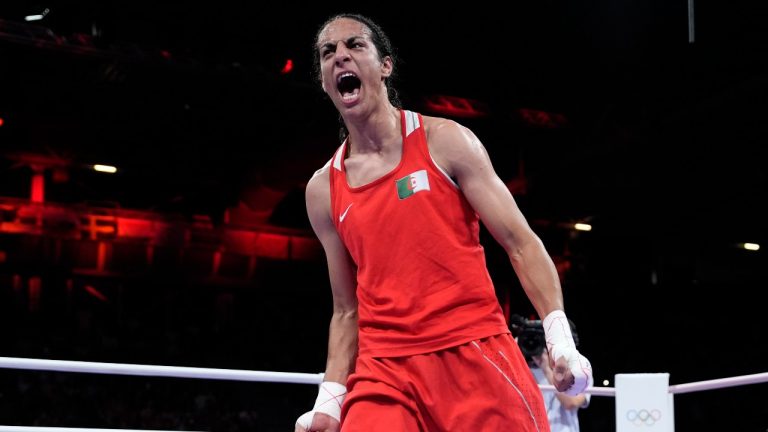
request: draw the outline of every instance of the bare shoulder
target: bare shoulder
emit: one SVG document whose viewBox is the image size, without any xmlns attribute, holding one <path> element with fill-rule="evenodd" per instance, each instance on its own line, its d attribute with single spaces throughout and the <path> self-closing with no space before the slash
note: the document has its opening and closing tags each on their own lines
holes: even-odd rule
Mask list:
<svg viewBox="0 0 768 432">
<path fill-rule="evenodd" d="M 315 171 L 309 181 L 309 183 L 315 183 L 324 181 L 329 183 L 329 174 L 332 160 L 329 160 L 324 166 Z"/>
<path fill-rule="evenodd" d="M 455 135 L 471 134 L 468 128 L 453 120 L 441 117 L 423 116 L 425 130 L 428 138 L 428 139 L 443 138 L 441 139 L 451 138 Z"/>
<path fill-rule="evenodd" d="M 316 170 L 308 182 L 306 188 L 306 194 L 307 204 L 310 205 L 310 200 L 315 201 L 322 198 L 323 196 L 327 197 L 328 201 L 330 200 L 329 192 L 330 190 L 330 167 L 331 163 L 329 160 L 321 169 Z"/>
<path fill-rule="evenodd" d="M 453 120 L 444 118 L 423 116 L 425 130 L 427 137 L 430 153 L 437 163 L 452 174 L 456 165 L 469 162 L 478 157 L 482 158 L 485 154 L 485 150 L 476 135 L 468 128 Z"/>
<path fill-rule="evenodd" d="M 310 179 L 307 184 L 305 192 L 305 201 L 307 213 L 311 225 L 316 234 L 322 238 L 329 232 L 332 225 L 331 212 L 330 187 L 330 171 L 331 167 L 330 162 L 316 171 Z"/>
</svg>

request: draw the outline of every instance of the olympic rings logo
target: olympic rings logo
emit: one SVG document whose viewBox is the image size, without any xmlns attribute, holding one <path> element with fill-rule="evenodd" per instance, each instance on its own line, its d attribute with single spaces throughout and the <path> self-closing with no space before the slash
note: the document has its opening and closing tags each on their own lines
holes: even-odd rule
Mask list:
<svg viewBox="0 0 768 432">
<path fill-rule="evenodd" d="M 661 419 L 661 412 L 656 409 L 649 410 L 643 409 L 638 410 L 628 410 L 626 414 L 626 419 L 632 423 L 636 426 L 640 426 L 644 425 L 651 426 Z"/>
</svg>

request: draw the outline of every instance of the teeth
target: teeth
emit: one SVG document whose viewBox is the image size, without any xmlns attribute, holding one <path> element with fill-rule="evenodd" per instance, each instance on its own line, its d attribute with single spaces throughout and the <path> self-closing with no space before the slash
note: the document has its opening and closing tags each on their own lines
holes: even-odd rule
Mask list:
<svg viewBox="0 0 768 432">
<path fill-rule="evenodd" d="M 340 82 L 342 78 L 349 77 L 354 77 L 356 76 L 352 73 L 349 72 L 345 73 L 344 73 L 337 77 L 337 83 Z"/>
</svg>

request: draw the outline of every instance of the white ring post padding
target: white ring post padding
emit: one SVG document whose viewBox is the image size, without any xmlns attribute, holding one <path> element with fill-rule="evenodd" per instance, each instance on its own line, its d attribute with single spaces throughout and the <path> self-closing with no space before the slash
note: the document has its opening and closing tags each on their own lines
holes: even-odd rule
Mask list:
<svg viewBox="0 0 768 432">
<path fill-rule="evenodd" d="M 207 379 L 267 382 L 295 383 L 300 384 L 322 384 L 324 374 L 257 371 L 188 367 L 163 366 L 155 365 L 139 365 L 74 361 L 51 360 L 20 358 L 0 357 L 0 368 L 55 371 L 126 375 L 154 376 Z"/>
<path fill-rule="evenodd" d="M 44 427 L 4 426 L 0 426 L 0 432 L 174 432 L 172 431 L 148 430 L 118 429 L 103 429 L 81 428 L 50 427 Z"/>
</svg>

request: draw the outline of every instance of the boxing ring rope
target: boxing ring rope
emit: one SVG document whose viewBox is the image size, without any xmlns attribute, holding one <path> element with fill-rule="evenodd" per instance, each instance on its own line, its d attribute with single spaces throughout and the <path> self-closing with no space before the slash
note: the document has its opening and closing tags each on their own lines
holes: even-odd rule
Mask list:
<svg viewBox="0 0 768 432">
<path fill-rule="evenodd" d="M 54 360 L 7 357 L 0 357 L 0 368 L 46 371 L 164 377 L 284 383 L 307 384 L 319 385 L 323 379 L 324 373 L 302 373 L 240 370 L 228 369 L 150 365 Z M 668 386 L 669 395 L 768 382 L 768 372 Z M 0 426 L 0 432 L 117 432 L 141 432 L 138 430 L 40 427 Z M 616 389 L 612 387 L 589 387 L 584 392 L 597 396 L 616 397 Z M 553 385 L 538 385 L 544 391 L 554 391 Z M 167 432 L 169 431 L 144 430 L 143 432 Z"/>
<path fill-rule="evenodd" d="M 731 387 L 762 383 L 768 382 L 768 372 L 762 373 L 710 380 L 674 385 L 669 385 L 669 394 L 678 394 Z M 611 387 L 590 387 L 585 390 L 585 393 L 598 396 L 615 396 L 616 392 L 615 388 Z M 553 385 L 539 384 L 539 387 L 544 391 L 556 391 Z"/>
<path fill-rule="evenodd" d="M 584 392 L 597 396 L 605 396 L 614 397 L 616 392 L 614 387 L 605 387 L 588 387 Z M 539 384 L 540 390 L 548 392 L 553 392 L 556 390 L 554 386 L 549 384 Z"/>
<path fill-rule="evenodd" d="M 283 372 L 255 371 L 208 368 L 126 364 L 34 359 L 22 358 L 0 357 L 0 368 L 70 372 L 105 374 L 186 378 L 245 381 L 272 382 L 306 384 L 315 384 L 319 385 L 322 381 L 324 374 L 297 373 Z"/>
<path fill-rule="evenodd" d="M 105 429 L 83 428 L 48 427 L 35 427 L 13 426 L 0 426 L 0 432 L 179 432 L 177 431 L 147 430 L 121 429 Z"/>
<path fill-rule="evenodd" d="M 753 384 L 768 382 L 768 372 L 762 373 L 740 376 L 682 384 L 672 385 L 669 386 L 669 392 L 672 394 L 679 394 L 705 390 L 715 389 Z"/>
</svg>

